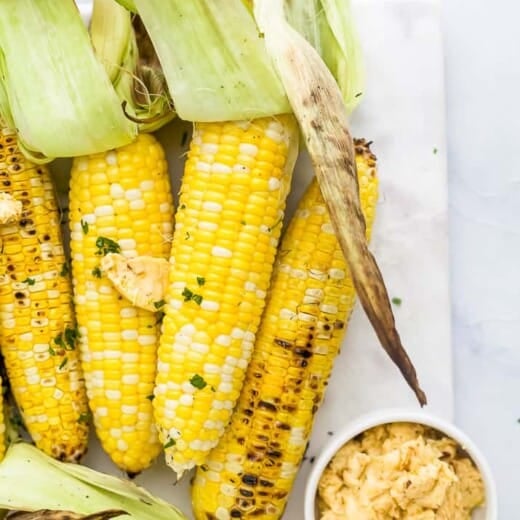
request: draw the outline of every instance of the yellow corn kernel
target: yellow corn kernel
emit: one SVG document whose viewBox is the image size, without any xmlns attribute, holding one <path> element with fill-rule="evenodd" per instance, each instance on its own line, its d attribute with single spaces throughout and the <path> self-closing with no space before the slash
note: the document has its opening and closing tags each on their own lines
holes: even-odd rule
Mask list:
<svg viewBox="0 0 520 520">
<path fill-rule="evenodd" d="M 313 180 L 300 202 L 282 242 L 267 303 L 242 391 L 229 425 L 219 443 L 210 453 L 204 466 L 197 469 L 192 491 L 192 504 L 196 519 L 260 518 L 270 520 L 281 518 L 309 438 L 315 414 L 320 404 L 354 304 L 355 294 L 349 271 L 336 238 L 317 181 Z M 374 218 L 378 187 L 374 158 L 364 140 L 356 140 L 356 156 L 361 200 L 369 236 Z"/>
<path fill-rule="evenodd" d="M 60 229 L 60 216 L 49 171 L 46 167 L 29 163 L 18 149 L 15 133 L 6 129 L 0 129 L 0 173 L 1 189 L 21 206 L 20 214 L 0 226 L 0 346 L 13 393 L 28 431 L 39 449 L 60 460 L 78 461 L 86 450 L 88 431 L 86 392 L 77 349 L 77 332 L 72 309 L 72 292 Z M 3 196 L 0 206 L 7 200 Z"/>
<path fill-rule="evenodd" d="M 276 252 L 285 206 L 298 145 L 298 132 L 293 116 L 283 116 L 238 122 L 196 124 L 183 178 L 172 246 L 163 328 L 160 343 L 154 404 L 154 411 L 161 441 L 165 449 L 167 463 L 179 474 L 202 462 L 223 432 L 239 394 L 266 296 Z"/>
<path fill-rule="evenodd" d="M 81 360 L 85 374 L 90 407 L 92 411 L 96 432 L 104 449 L 118 467 L 132 474 L 138 473 L 149 466 L 161 450 L 152 416 L 152 398 L 156 368 L 156 353 L 160 326 L 158 313 L 137 308 L 128 300 L 120 295 L 101 269 L 101 261 L 105 254 L 112 252 L 119 253 L 130 259 L 143 254 L 166 258 L 169 253 L 173 223 L 172 195 L 163 149 L 153 136 L 143 133 L 130 145 L 101 154 L 74 159 L 70 184 L 70 225 L 74 299 L 80 335 Z"/>
</svg>

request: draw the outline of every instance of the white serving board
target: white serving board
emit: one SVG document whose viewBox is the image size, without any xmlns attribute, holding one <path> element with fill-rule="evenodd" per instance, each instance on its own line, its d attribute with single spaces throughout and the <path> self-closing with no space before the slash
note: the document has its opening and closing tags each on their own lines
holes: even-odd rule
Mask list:
<svg viewBox="0 0 520 520">
<path fill-rule="evenodd" d="M 443 57 L 439 2 L 435 0 L 353 0 L 367 65 L 367 84 L 364 98 L 352 121 L 353 135 L 375 141 L 372 148 L 378 158 L 381 192 L 372 244 L 391 297 L 398 297 L 403 301 L 395 310 L 396 320 L 403 342 L 416 366 L 421 383 L 428 396 L 430 411 L 452 420 L 453 404 L 448 257 L 447 185 L 444 108 Z M 382 350 L 363 312 L 358 306 L 354 313 L 322 407 L 318 413 L 311 441 L 284 518 L 288 520 L 301 520 L 303 516 L 303 494 L 309 467 L 325 441 L 350 419 L 380 407 L 397 406 L 418 407 L 415 399 L 398 372 Z M 176 505 L 191 518 L 189 475 L 176 485 L 174 475 L 160 459 L 154 466 L 137 477 L 135 481 L 157 495 Z M 174 125 L 158 133 L 167 148 L 175 191 L 182 169 L 179 157 L 185 150 L 179 147 L 181 130 Z M 97 469 L 123 476 L 102 452 L 93 434 L 89 452 L 83 463 Z M 289 205 L 289 215 L 312 174 L 305 159 L 299 161 Z M 54 165 L 61 170 L 63 164 Z"/>
</svg>

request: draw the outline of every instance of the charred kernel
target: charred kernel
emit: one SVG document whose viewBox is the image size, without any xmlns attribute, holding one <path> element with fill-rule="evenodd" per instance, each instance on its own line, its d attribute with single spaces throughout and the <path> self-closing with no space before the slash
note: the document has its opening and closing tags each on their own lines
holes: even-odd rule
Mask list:
<svg viewBox="0 0 520 520">
<path fill-rule="evenodd" d="M 246 474 L 242 476 L 242 482 L 247 485 L 252 486 L 256 486 L 258 483 L 258 477 L 254 475 Z"/>
<path fill-rule="evenodd" d="M 275 405 L 266 401 L 260 401 L 258 404 L 258 408 L 262 408 L 275 412 L 277 409 Z"/>
<path fill-rule="evenodd" d="M 242 516 L 242 512 L 236 509 L 232 509 L 230 512 L 230 517 L 233 518 L 241 518 Z"/>
<path fill-rule="evenodd" d="M 294 345 L 292 343 L 278 338 L 274 338 L 274 343 L 285 348 L 290 348 Z"/>
<path fill-rule="evenodd" d="M 247 497 L 249 498 L 254 496 L 254 493 L 251 491 L 247 489 L 241 488 L 239 491 L 239 492 L 242 496 Z"/>
<path fill-rule="evenodd" d="M 305 359 L 309 359 L 313 355 L 312 351 L 300 347 L 296 347 L 294 350 L 294 354 L 300 356 Z"/>
</svg>

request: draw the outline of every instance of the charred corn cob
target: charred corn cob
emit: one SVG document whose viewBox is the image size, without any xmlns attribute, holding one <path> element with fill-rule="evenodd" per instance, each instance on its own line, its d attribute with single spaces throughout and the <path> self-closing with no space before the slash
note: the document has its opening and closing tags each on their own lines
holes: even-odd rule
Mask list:
<svg viewBox="0 0 520 520">
<path fill-rule="evenodd" d="M 5 437 L 6 433 L 6 426 L 4 413 L 4 390 L 3 381 L 0 375 L 0 462 L 3 458 L 5 453 L 6 445 L 6 441 Z"/>
<path fill-rule="evenodd" d="M 4 219 L 9 222 L 0 226 L 0 345 L 13 394 L 18 405 L 27 428 L 37 446 L 50 455 L 61 460 L 78 461 L 86 450 L 88 429 L 86 393 L 77 348 L 77 331 L 73 316 L 71 285 L 60 230 L 60 216 L 50 175 L 46 167 L 30 164 L 18 150 L 14 132 L 4 129 L 0 133 L 0 174 L 2 190 L 11 197 L 2 197 L 2 201 L 11 203 L 17 215 L 16 202 L 21 204 L 20 216 Z"/>
<path fill-rule="evenodd" d="M 318 184 L 315 179 L 302 198 L 281 245 L 268 300 L 241 395 L 227 430 L 216 448 L 211 451 L 205 465 L 197 469 L 192 491 L 192 502 L 196 519 L 260 518 L 270 520 L 281 517 L 309 438 L 315 413 L 319 406 L 355 300 L 355 294 L 347 266 L 332 227 Z M 361 199 L 369 233 L 373 222 L 377 196 L 377 180 L 375 174 L 375 159 L 363 141 L 356 141 L 358 175 Z"/>
<path fill-rule="evenodd" d="M 158 370 L 153 404 L 161 441 L 165 449 L 167 462 L 178 475 L 197 464 L 202 463 L 223 432 L 239 394 L 263 307 L 273 265 L 298 144 L 297 126 L 290 115 L 243 122 L 195 124 L 183 179 L 172 246 L 163 328 L 159 349 Z"/>
<path fill-rule="evenodd" d="M 86 381 L 89 401 L 97 434 L 104 449 L 116 465 L 129 473 L 137 473 L 149 466 L 161 450 L 152 416 L 152 398 L 156 368 L 156 354 L 160 325 L 157 313 L 137 308 L 118 293 L 101 269 L 101 260 L 106 253 L 114 252 L 132 258 L 144 253 L 159 257 L 167 257 L 170 248 L 173 219 L 172 196 L 164 153 L 154 136 L 143 134 L 129 145 L 97 155 L 76 158 L 73 163 L 70 184 L 70 228 L 74 299 L 79 330 L 81 359 Z"/>
</svg>

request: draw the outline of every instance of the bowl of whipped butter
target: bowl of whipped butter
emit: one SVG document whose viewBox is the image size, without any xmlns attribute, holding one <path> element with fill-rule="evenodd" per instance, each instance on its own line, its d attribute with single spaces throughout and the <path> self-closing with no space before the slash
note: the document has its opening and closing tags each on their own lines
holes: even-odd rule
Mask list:
<svg viewBox="0 0 520 520">
<path fill-rule="evenodd" d="M 315 461 L 307 482 L 305 494 L 305 520 L 398 520 L 402 519 L 427 520 L 497 520 L 497 500 L 495 483 L 488 463 L 473 441 L 456 426 L 427 412 L 404 409 L 384 409 L 360 417 L 352 421 L 331 438 Z"/>
</svg>

